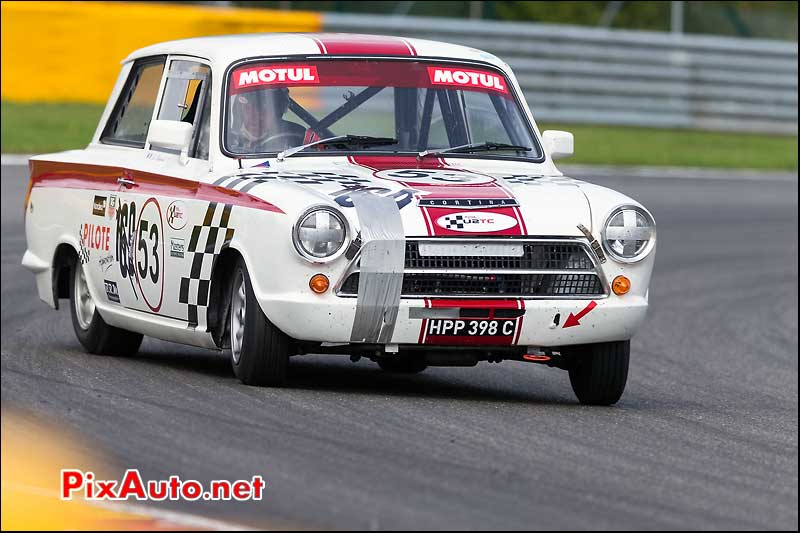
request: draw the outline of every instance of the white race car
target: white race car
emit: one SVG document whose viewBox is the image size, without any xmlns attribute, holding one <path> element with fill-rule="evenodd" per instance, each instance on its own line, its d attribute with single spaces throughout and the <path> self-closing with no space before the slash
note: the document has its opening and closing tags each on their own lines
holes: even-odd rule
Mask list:
<svg viewBox="0 0 800 533">
<path fill-rule="evenodd" d="M 552 162 L 573 152 L 572 134 L 556 131 L 539 132 L 511 69 L 497 57 L 475 49 L 425 40 L 338 34 L 268 34 L 189 39 L 148 46 L 127 57 L 91 143 L 86 148 L 31 158 L 30 185 L 25 203 L 27 245 L 22 264 L 35 274 L 40 299 L 57 309 L 59 299 L 70 299 L 74 329 L 81 344 L 91 353 L 133 354 L 145 336 L 229 352 L 234 372 L 246 384 L 277 385 L 285 383 L 290 356 L 309 353 L 349 354 L 354 361 L 365 356 L 392 372 L 418 372 L 429 366 L 474 366 L 480 361 L 527 361 L 567 369 L 576 395 L 583 404 L 612 404 L 621 397 L 627 378 L 630 339 L 645 318 L 656 237 L 653 216 L 637 202 L 612 190 L 562 176 Z"/>
</svg>

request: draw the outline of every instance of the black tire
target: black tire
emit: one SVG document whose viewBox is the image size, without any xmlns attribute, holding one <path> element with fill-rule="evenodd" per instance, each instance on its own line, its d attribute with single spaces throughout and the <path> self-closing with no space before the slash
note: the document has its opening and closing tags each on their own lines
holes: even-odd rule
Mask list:
<svg viewBox="0 0 800 533">
<path fill-rule="evenodd" d="M 69 266 L 70 305 L 73 328 L 79 341 L 89 353 L 102 355 L 131 356 L 137 353 L 144 335 L 108 325 L 95 309 L 91 312 L 91 319 L 87 316 L 79 320 L 78 311 L 79 297 L 76 292 L 77 277 L 82 273 L 82 266 L 76 257 L 73 257 Z M 86 291 L 82 291 L 85 298 L 91 298 Z"/>
<path fill-rule="evenodd" d="M 625 388 L 628 373 L 630 350 L 630 341 L 618 341 L 579 346 L 569 350 L 571 365 L 569 372 L 570 381 L 574 392 L 582 404 L 593 405 L 612 405 L 619 400 Z"/>
<path fill-rule="evenodd" d="M 424 357 L 414 356 L 388 356 L 378 360 L 378 364 L 381 369 L 387 372 L 412 374 L 424 371 L 427 367 Z"/>
<path fill-rule="evenodd" d="M 262 386 L 281 386 L 286 385 L 289 361 L 289 338 L 268 320 L 255 297 L 246 266 L 240 257 L 233 269 L 229 289 L 231 305 L 229 315 L 231 351 L 231 362 L 234 373 L 244 384 Z M 244 284 L 243 298 L 245 303 L 243 311 L 239 314 L 236 302 L 237 294 L 240 290 L 240 283 Z M 239 315 L 239 319 L 243 325 L 238 342 L 234 337 L 237 333 L 235 313 Z"/>
</svg>

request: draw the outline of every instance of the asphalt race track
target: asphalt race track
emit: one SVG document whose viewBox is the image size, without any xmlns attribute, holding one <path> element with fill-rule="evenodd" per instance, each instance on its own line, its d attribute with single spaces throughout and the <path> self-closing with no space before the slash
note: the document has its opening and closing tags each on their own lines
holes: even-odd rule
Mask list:
<svg viewBox="0 0 800 533">
<path fill-rule="evenodd" d="M 743 179 L 607 178 L 594 181 L 626 192 L 649 207 L 658 222 L 658 254 L 646 325 L 633 341 L 629 385 L 619 405 L 610 408 L 582 407 L 575 400 L 565 372 L 525 363 L 482 364 L 468 369 L 433 368 L 414 377 L 385 374 L 367 360 L 354 365 L 344 356 L 293 358 L 291 389 L 274 390 L 245 387 L 233 377 L 227 359 L 220 354 L 148 339 L 133 359 L 85 355 L 73 335 L 68 308 L 53 312 L 37 299 L 33 277 L 19 265 L 25 246 L 21 209 L 27 183 L 25 167 L 2 167 L 2 406 L 57 420 L 84 439 L 87 446 L 112 458 L 119 468 L 138 467 L 146 480 L 176 475 L 200 480 L 249 478 L 260 472 L 268 482 L 263 502 L 163 503 L 167 508 L 252 526 L 347 528 L 601 528 L 798 529 L 798 202 L 797 180 Z"/>
</svg>

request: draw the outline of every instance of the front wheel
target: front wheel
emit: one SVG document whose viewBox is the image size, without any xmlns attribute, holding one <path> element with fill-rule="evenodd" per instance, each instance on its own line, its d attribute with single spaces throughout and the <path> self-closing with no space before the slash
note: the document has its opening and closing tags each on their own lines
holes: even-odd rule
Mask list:
<svg viewBox="0 0 800 533">
<path fill-rule="evenodd" d="M 246 267 L 240 258 L 234 269 L 230 289 L 231 300 L 230 313 L 230 330 L 231 362 L 235 375 L 244 383 L 250 385 L 281 386 L 286 383 L 289 357 L 289 338 L 269 321 L 262 311 L 254 294 Z"/>
<path fill-rule="evenodd" d="M 591 405 L 612 405 L 620 399 L 625 387 L 628 373 L 630 349 L 630 341 L 618 341 L 578 346 L 563 351 L 570 359 L 569 377 L 573 390 L 581 403 Z"/>
<path fill-rule="evenodd" d="M 134 355 L 138 350 L 144 337 L 140 334 L 108 325 L 97 311 L 94 301 L 91 296 L 83 267 L 76 257 L 70 267 L 70 304 L 73 327 L 78 340 L 89 353 L 95 354 L 129 356 Z"/>
</svg>

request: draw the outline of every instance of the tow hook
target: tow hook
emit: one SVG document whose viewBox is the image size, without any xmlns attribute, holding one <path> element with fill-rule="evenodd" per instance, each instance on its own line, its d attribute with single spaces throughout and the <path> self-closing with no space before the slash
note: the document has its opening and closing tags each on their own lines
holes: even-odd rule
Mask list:
<svg viewBox="0 0 800 533">
<path fill-rule="evenodd" d="M 535 349 L 522 356 L 523 361 L 532 363 L 543 364 L 550 367 L 554 367 L 567 370 L 569 369 L 568 361 L 566 357 L 562 356 L 560 352 L 547 349 Z"/>
</svg>

